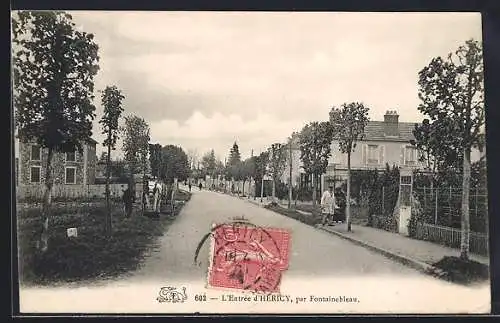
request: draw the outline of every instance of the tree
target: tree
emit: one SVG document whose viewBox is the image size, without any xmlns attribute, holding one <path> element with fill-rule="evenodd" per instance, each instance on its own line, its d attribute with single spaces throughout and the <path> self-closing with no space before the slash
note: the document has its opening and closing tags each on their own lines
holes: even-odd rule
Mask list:
<svg viewBox="0 0 500 323">
<path fill-rule="evenodd" d="M 135 179 L 134 174 L 140 172 L 142 173 L 143 187 L 145 182 L 145 175 L 147 170 L 148 162 L 149 144 L 150 138 L 149 131 L 149 127 L 145 120 L 137 116 L 132 115 L 125 117 L 125 126 L 122 130 L 124 131 L 125 135 L 123 142 L 124 159 L 128 166 L 131 177 L 128 185 L 132 184 L 135 188 Z M 144 193 L 141 197 L 142 212 L 144 212 Z"/>
<path fill-rule="evenodd" d="M 299 146 L 301 154 L 300 158 L 303 164 L 302 167 L 307 175 L 312 175 L 313 197 L 313 205 L 316 205 L 317 199 L 317 191 L 316 187 L 319 176 L 325 173 L 328 164 L 328 160 L 331 154 L 331 125 L 327 122 L 312 122 L 304 126 L 299 135 Z"/>
<path fill-rule="evenodd" d="M 420 151 L 424 152 L 419 159 L 427 162 L 427 167 L 435 172 L 443 170 L 451 167 L 456 170 L 460 169 L 460 161 L 462 158 L 462 151 L 458 148 L 460 144 L 459 141 L 460 139 L 455 136 L 449 136 L 449 133 L 445 133 L 451 125 L 442 126 L 446 120 L 441 123 L 431 123 L 428 119 L 424 119 L 421 124 L 416 124 L 413 132 L 415 139 L 410 141 L 411 144 L 416 146 Z"/>
<path fill-rule="evenodd" d="M 462 188 L 461 221 L 462 232 L 461 237 L 461 258 L 467 260 L 469 256 L 470 226 L 469 209 L 469 195 L 471 170 L 470 157 L 472 147 L 478 147 L 482 144 L 484 120 L 484 99 L 482 49 L 478 41 L 472 39 L 467 41 L 445 59 L 438 57 L 432 59 L 430 63 L 419 72 L 419 96 L 421 103 L 418 108 L 420 112 L 428 116 L 436 128 L 441 128 L 442 132 L 455 137 L 454 145 L 461 151 L 462 167 Z"/>
<path fill-rule="evenodd" d="M 160 171 L 160 177 L 168 184 L 173 184 L 175 178 L 182 181 L 186 180 L 188 176 L 189 172 L 189 164 L 188 157 L 181 147 L 179 147 L 172 145 L 167 145 L 162 148 L 162 167 Z"/>
<path fill-rule="evenodd" d="M 160 172 L 162 165 L 162 146 L 159 144 L 149 144 L 149 159 L 152 175 L 156 177 L 157 178 L 159 178 Z"/>
<path fill-rule="evenodd" d="M 111 170 L 111 150 L 115 150 L 117 140 L 119 136 L 119 119 L 123 111 L 122 102 L 124 97 L 119 89 L 115 86 L 107 86 L 102 93 L 101 99 L 104 110 L 103 116 L 99 122 L 102 127 L 102 134 L 106 135 L 103 146 L 107 147 L 106 160 L 106 196 L 107 214 L 105 224 L 105 232 L 110 235 L 112 228 L 110 198 L 110 187 L 109 189 Z"/>
<path fill-rule="evenodd" d="M 90 139 L 92 134 L 92 121 L 95 116 L 95 107 L 93 103 L 94 78 L 99 69 L 98 45 L 93 41 L 93 35 L 76 29 L 71 15 L 60 11 L 19 11 L 12 18 L 13 44 L 13 78 L 14 106 L 16 110 L 15 120 L 19 139 L 23 141 L 35 141 L 42 147 L 46 148 L 48 152 L 45 168 L 45 190 L 43 198 L 42 216 L 43 222 L 38 248 L 42 253 L 48 250 L 49 224 L 53 177 L 52 162 L 54 153 L 61 152 L 82 151 L 84 142 Z"/>
<path fill-rule="evenodd" d="M 273 182 L 272 183 L 272 198 L 275 202 L 276 192 L 276 184 L 280 179 L 286 167 L 287 155 L 287 146 L 280 143 L 273 143 L 269 149 L 269 158 L 270 156 L 269 167 L 270 173 L 272 177 Z"/>
<path fill-rule="evenodd" d="M 208 175 L 213 177 L 215 172 L 217 159 L 216 161 L 215 153 L 213 149 L 212 149 L 202 157 L 201 164 L 204 176 Z"/>
<path fill-rule="evenodd" d="M 226 179 L 233 181 L 234 180 L 240 180 L 240 174 L 241 166 L 240 168 L 241 159 L 241 155 L 239 151 L 239 147 L 235 141 L 232 147 L 231 147 L 228 160 L 226 166 Z"/>
<path fill-rule="evenodd" d="M 266 151 L 259 154 L 261 155 L 255 156 L 255 173 L 254 177 L 255 181 L 255 188 L 256 196 L 259 195 L 262 197 L 263 195 L 262 189 L 263 185 L 263 180 L 267 172 L 268 167 L 269 163 L 269 153 L 270 152 Z"/>
<path fill-rule="evenodd" d="M 347 231 L 351 231 L 351 222 L 350 201 L 351 197 L 350 193 L 351 183 L 350 175 L 351 171 L 351 153 L 355 150 L 357 141 L 362 140 L 364 136 L 364 129 L 368 122 L 369 121 L 368 114 L 369 109 L 362 104 L 364 103 L 353 102 L 348 104 L 344 104 L 339 108 L 332 108 L 330 112 L 330 124 L 332 128 L 332 139 L 338 140 L 340 152 L 347 154 L 347 183 L 346 206 L 346 217 Z"/>
<path fill-rule="evenodd" d="M 238 165 L 241 161 L 241 156 L 239 151 L 239 147 L 236 142 L 235 142 L 230 150 L 228 165 L 231 166 Z"/>
<path fill-rule="evenodd" d="M 242 193 L 244 196 L 245 192 L 244 187 L 245 187 L 245 183 L 254 177 L 256 165 L 255 164 L 255 158 L 257 157 L 251 157 L 244 160 L 244 161 L 240 163 L 240 167 L 239 176 L 240 178 L 243 182 L 243 188 Z"/>
</svg>

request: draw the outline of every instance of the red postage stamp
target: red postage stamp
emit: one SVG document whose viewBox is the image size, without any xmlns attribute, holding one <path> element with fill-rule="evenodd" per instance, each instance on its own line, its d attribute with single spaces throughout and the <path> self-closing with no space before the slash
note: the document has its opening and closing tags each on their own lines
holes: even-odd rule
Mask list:
<svg viewBox="0 0 500 323">
<path fill-rule="evenodd" d="M 290 236 L 287 230 L 272 228 L 262 228 L 247 224 L 230 224 L 215 225 L 212 237 L 208 284 L 212 287 L 245 290 L 257 292 L 279 292 L 282 272 L 288 269 Z"/>
</svg>

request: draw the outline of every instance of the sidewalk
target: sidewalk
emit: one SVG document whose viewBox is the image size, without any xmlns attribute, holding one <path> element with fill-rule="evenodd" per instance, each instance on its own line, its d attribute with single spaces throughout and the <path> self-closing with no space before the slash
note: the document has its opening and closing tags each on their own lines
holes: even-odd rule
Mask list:
<svg viewBox="0 0 500 323">
<path fill-rule="evenodd" d="M 361 244 L 376 249 L 381 252 L 390 254 L 396 257 L 407 258 L 408 261 L 414 260 L 426 264 L 432 264 L 437 262 L 446 256 L 459 256 L 460 250 L 451 248 L 434 243 L 410 238 L 399 234 L 390 232 L 380 229 L 357 225 L 351 225 L 352 232 L 347 232 L 346 224 L 337 224 L 339 225 L 322 227 L 320 228 L 356 243 Z M 489 265 L 489 261 L 488 257 L 474 254 L 470 254 L 470 259 L 484 264 Z"/>
<path fill-rule="evenodd" d="M 338 224 L 334 226 L 317 227 L 323 230 L 384 255 L 389 258 L 402 262 L 411 267 L 428 272 L 440 272 L 432 265 L 446 256 L 459 256 L 460 250 L 421 240 L 413 239 L 409 237 L 383 230 L 360 225 L 352 224 L 351 228 L 352 232 L 347 232 L 346 224 Z M 489 258 L 481 255 L 473 254 L 469 254 L 470 259 L 489 266 Z M 271 202 L 264 199 L 262 204 L 260 198 L 254 200 L 250 198 L 249 202 L 261 206 L 266 205 Z M 310 214 L 306 212 L 299 213 Z"/>
</svg>

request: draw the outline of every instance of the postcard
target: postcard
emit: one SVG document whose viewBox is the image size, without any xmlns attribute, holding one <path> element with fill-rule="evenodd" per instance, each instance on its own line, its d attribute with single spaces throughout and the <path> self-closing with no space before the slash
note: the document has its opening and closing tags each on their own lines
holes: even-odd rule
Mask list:
<svg viewBox="0 0 500 323">
<path fill-rule="evenodd" d="M 13 110 L 15 122 L 16 219 L 20 314 L 211 314 L 236 313 L 327 314 L 490 313 L 490 291 L 482 33 L 480 13 L 437 13 L 142 11 L 12 11 Z"/>
</svg>

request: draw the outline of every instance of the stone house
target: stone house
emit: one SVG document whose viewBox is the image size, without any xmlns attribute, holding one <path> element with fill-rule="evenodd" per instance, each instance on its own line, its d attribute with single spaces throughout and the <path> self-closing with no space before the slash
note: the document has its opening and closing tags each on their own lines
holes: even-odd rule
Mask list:
<svg viewBox="0 0 500 323">
<path fill-rule="evenodd" d="M 65 153 L 54 152 L 52 162 L 54 182 L 55 185 L 62 184 L 73 185 L 94 184 L 96 175 L 96 147 L 97 141 L 92 139 L 83 144 L 83 152 L 76 151 Z M 19 185 L 29 185 L 44 184 L 45 176 L 45 170 L 48 154 L 48 149 L 44 148 L 33 142 L 25 142 L 19 141 L 19 154 L 18 175 Z"/>
</svg>

